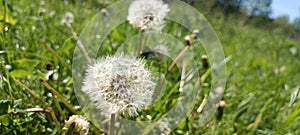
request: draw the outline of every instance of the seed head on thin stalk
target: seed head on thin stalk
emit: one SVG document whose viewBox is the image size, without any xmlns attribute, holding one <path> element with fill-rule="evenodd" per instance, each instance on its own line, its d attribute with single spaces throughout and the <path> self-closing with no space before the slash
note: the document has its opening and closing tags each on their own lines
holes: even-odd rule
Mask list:
<svg viewBox="0 0 300 135">
<path fill-rule="evenodd" d="M 74 15 L 70 12 L 66 12 L 63 17 L 61 21 L 62 26 L 63 25 L 66 24 L 70 24 L 74 22 Z"/>
<path fill-rule="evenodd" d="M 98 60 L 87 68 L 82 89 L 89 97 L 96 107 L 98 109 L 105 114 L 111 115 L 109 114 L 121 113 L 127 116 L 133 116 L 137 115 L 137 111 L 141 109 L 146 106 L 150 105 L 152 99 L 152 95 L 155 87 L 155 83 L 151 81 L 152 75 L 150 71 L 144 67 L 144 63 L 141 60 L 134 57 L 122 54 L 113 56 L 107 56 Z"/>
<path fill-rule="evenodd" d="M 169 11 L 168 5 L 163 3 L 163 1 L 161 0 L 134 0 L 136 1 L 132 2 L 129 8 L 128 13 L 129 11 L 127 19 L 129 20 L 129 23 L 136 27 L 140 28 L 142 30 L 150 30 L 150 29 L 159 31 L 160 30 L 163 28 L 164 24 L 164 19 Z"/>
</svg>

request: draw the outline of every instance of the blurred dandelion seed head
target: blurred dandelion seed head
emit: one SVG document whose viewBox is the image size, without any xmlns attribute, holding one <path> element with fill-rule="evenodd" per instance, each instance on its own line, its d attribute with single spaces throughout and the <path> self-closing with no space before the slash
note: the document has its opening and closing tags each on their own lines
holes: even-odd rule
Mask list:
<svg viewBox="0 0 300 135">
<path fill-rule="evenodd" d="M 62 26 L 63 25 L 66 24 L 70 24 L 74 22 L 74 15 L 70 12 L 66 12 L 63 17 L 61 21 Z"/>
<path fill-rule="evenodd" d="M 73 129 L 74 131 L 71 132 L 76 133 L 80 133 L 80 135 L 87 135 L 89 131 L 89 124 L 86 120 L 84 116 L 78 115 L 71 115 L 73 116 L 69 117 L 69 120 L 65 121 L 65 128 L 68 129 L 70 128 L 70 130 L 72 125 L 74 126 Z"/>
<path fill-rule="evenodd" d="M 121 113 L 125 115 L 132 116 L 137 115 L 137 111 L 142 108 L 146 106 L 150 105 L 155 86 L 155 83 L 151 81 L 152 75 L 150 71 L 144 67 L 144 63 L 141 60 L 134 57 L 122 54 L 112 56 L 107 56 L 98 60 L 92 65 L 89 66 L 86 71 L 86 76 L 84 80 L 84 84 L 82 88 L 83 92 L 87 93 L 87 94 L 96 107 L 105 114 Z"/>
<path fill-rule="evenodd" d="M 129 9 L 128 14 L 127 20 L 128 19 L 130 24 L 131 24 L 135 27 L 137 27 L 143 30 L 156 30 L 158 31 L 162 29 L 164 25 L 164 19 L 169 11 L 168 5 L 163 3 L 163 1 L 159 0 L 136 0 L 130 5 Z"/>
</svg>

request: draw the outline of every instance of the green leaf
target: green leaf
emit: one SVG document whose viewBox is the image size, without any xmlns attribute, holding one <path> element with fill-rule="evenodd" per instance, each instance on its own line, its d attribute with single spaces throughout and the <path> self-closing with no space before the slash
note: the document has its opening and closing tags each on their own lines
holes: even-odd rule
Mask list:
<svg viewBox="0 0 300 135">
<path fill-rule="evenodd" d="M 0 109 L 1 107 L 0 111 L 0 115 L 5 114 L 7 114 L 8 110 L 8 108 L 11 102 L 8 100 L 0 100 Z"/>
<path fill-rule="evenodd" d="M 32 72 L 35 67 L 40 63 L 40 60 L 34 60 L 26 59 L 22 59 L 20 60 L 14 61 L 12 64 L 12 71 L 10 73 L 13 77 L 17 77 L 32 76 L 33 74 Z"/>
<path fill-rule="evenodd" d="M 189 130 L 188 123 L 189 121 L 187 117 L 186 119 L 181 122 L 177 128 L 178 130 L 182 130 L 187 131 Z"/>
<path fill-rule="evenodd" d="M 288 125 L 292 123 L 293 119 L 294 121 L 299 115 L 300 117 L 300 108 L 296 108 L 288 117 L 276 132 L 278 134 L 284 130 Z M 300 101 L 299 102 L 300 104 Z"/>
<path fill-rule="evenodd" d="M 4 126 L 8 126 L 10 121 L 8 114 L 4 114 L 6 115 L 1 115 L 0 118 L 0 123 L 4 125 Z"/>
</svg>

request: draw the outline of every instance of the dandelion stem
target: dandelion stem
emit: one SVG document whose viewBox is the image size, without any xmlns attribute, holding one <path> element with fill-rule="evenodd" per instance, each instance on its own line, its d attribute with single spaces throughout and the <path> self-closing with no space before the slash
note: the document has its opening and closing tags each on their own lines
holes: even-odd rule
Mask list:
<svg viewBox="0 0 300 135">
<path fill-rule="evenodd" d="M 203 84 L 207 78 L 211 73 L 211 68 L 210 68 L 208 69 L 207 69 L 205 73 L 200 77 L 200 84 Z"/>
<path fill-rule="evenodd" d="M 201 113 L 203 111 L 204 107 L 206 104 L 208 99 L 208 95 L 205 95 L 203 100 L 197 110 L 197 113 Z"/>
<path fill-rule="evenodd" d="M 186 80 L 188 76 L 194 72 L 194 69 L 191 69 L 183 78 L 183 79 L 175 84 L 173 88 L 172 88 L 168 94 L 168 96 L 167 94 L 163 100 L 162 100 L 161 104 L 158 105 L 157 108 L 161 108 L 163 104 L 168 100 L 166 99 L 170 99 L 169 98 L 176 89 L 176 87 L 180 86 L 181 81 L 184 81 Z M 141 134 L 144 135 L 148 134 L 157 124 L 157 122 L 153 122 L 155 123 L 152 123 L 145 128 L 145 130 L 143 130 Z"/>
<path fill-rule="evenodd" d="M 5 70 L 5 72 L 7 79 L 6 78 L 7 82 L 6 80 L 8 86 L 9 94 L 11 100 L 14 100 L 15 98 L 12 93 L 12 91 L 13 91 L 11 86 L 9 76 L 10 78 L 9 71 L 7 70 Z M 4 64 L 1 62 L 0 65 L 1 63 L 1 68 L 4 69 L 6 69 Z"/>
<path fill-rule="evenodd" d="M 61 132 L 60 129 L 59 123 L 55 114 L 52 108 L 50 108 L 50 113 L 53 120 L 58 131 L 59 134 Z"/>
<path fill-rule="evenodd" d="M 181 76 L 181 80 L 180 85 L 179 92 L 182 92 L 183 90 L 183 88 L 185 84 L 185 80 L 183 80 L 185 76 L 186 70 L 186 61 L 183 61 L 183 64 Z"/>
<path fill-rule="evenodd" d="M 35 98 L 39 99 L 39 95 L 38 95 L 32 90 L 18 80 L 13 77 L 12 78 L 18 85 L 22 87 L 31 95 Z"/>
<path fill-rule="evenodd" d="M 57 109 L 60 114 L 60 116 L 64 119 L 66 119 L 63 112 L 61 107 L 56 98 L 53 98 L 54 104 L 56 105 Z"/>
<path fill-rule="evenodd" d="M 169 65 L 168 71 L 166 75 L 167 77 L 168 73 L 170 73 L 172 69 L 173 69 L 175 65 L 179 60 L 182 56 L 184 56 L 187 51 L 190 47 L 191 46 L 186 46 L 175 59 L 171 65 L 170 67 Z"/>
<path fill-rule="evenodd" d="M 165 73 L 165 77 L 166 79 L 168 75 L 172 70 L 175 66 L 175 65 L 179 60 L 183 55 L 184 57 L 185 52 L 186 53 L 190 46 L 188 44 L 180 53 L 175 59 L 171 65 L 170 65 L 166 74 Z M 161 91 L 164 83 L 165 83 L 165 80 L 162 80 L 160 83 L 158 90 L 158 91 L 155 92 L 152 102 L 152 104 L 154 103 Z"/>
<path fill-rule="evenodd" d="M 163 102 L 160 103 L 165 103 L 165 100 L 166 102 L 168 98 L 169 100 L 169 98 L 176 89 L 176 87 L 180 86 L 181 81 L 185 81 L 188 76 L 194 72 L 194 69 L 192 69 L 186 74 L 187 75 L 183 77 L 183 79 L 176 83 L 172 89 L 170 91 L 165 97 L 163 101 Z"/>
<path fill-rule="evenodd" d="M 83 54 L 89 64 L 93 63 L 92 62 L 92 61 L 87 52 L 83 44 L 72 27 L 70 23 L 66 23 L 66 25 L 70 30 L 73 37 L 77 42 L 78 47 L 79 47 Z"/>
<path fill-rule="evenodd" d="M 54 95 L 62 101 L 62 103 L 64 103 L 68 109 L 69 108 L 73 113 L 77 114 L 77 112 L 67 100 L 61 95 L 53 88 L 43 79 L 39 79 L 42 84 Z"/>
<path fill-rule="evenodd" d="M 115 119 L 115 114 L 113 114 L 115 113 L 111 114 L 110 127 L 110 135 L 114 135 L 114 131 Z"/>
</svg>

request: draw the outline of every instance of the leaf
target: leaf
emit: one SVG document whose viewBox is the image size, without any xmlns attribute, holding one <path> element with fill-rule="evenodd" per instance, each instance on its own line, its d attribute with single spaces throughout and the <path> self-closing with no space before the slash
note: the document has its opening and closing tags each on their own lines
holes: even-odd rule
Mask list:
<svg viewBox="0 0 300 135">
<path fill-rule="evenodd" d="M 186 119 L 181 122 L 178 126 L 177 129 L 179 130 L 183 130 L 188 131 L 189 130 L 188 123 L 189 121 L 187 117 Z"/>
<path fill-rule="evenodd" d="M 17 21 L 18 20 L 16 20 L 11 17 L 9 12 L 4 8 L 8 8 L 5 6 L 4 7 L 3 5 L 4 9 L 0 9 L 0 32 L 3 32 L 4 28 L 4 24 L 7 23 L 5 24 L 15 25 Z M 6 10 L 6 12 L 4 11 Z"/>
<path fill-rule="evenodd" d="M 297 118 L 300 114 L 300 109 L 296 109 L 293 113 L 292 111 L 292 115 L 291 113 L 288 117 L 276 132 L 278 135 L 282 130 L 283 132 L 284 128 L 286 128 L 288 125 L 292 123 L 292 121 L 296 119 L 296 116 Z"/>
<path fill-rule="evenodd" d="M 34 75 L 32 73 L 33 69 L 41 62 L 38 60 L 22 59 L 20 60 L 14 61 L 12 64 L 12 71 L 9 73 L 14 77 L 19 77 L 30 76 Z"/>
<path fill-rule="evenodd" d="M 4 125 L 4 126 L 8 126 L 10 121 L 9 116 L 8 114 L 4 114 L 6 115 L 1 115 L 0 118 L 0 123 Z"/>
<path fill-rule="evenodd" d="M 1 107 L 0 111 L 0 115 L 5 114 L 7 114 L 8 111 L 7 111 L 10 104 L 10 101 L 8 100 L 0 100 L 0 109 Z"/>
</svg>

